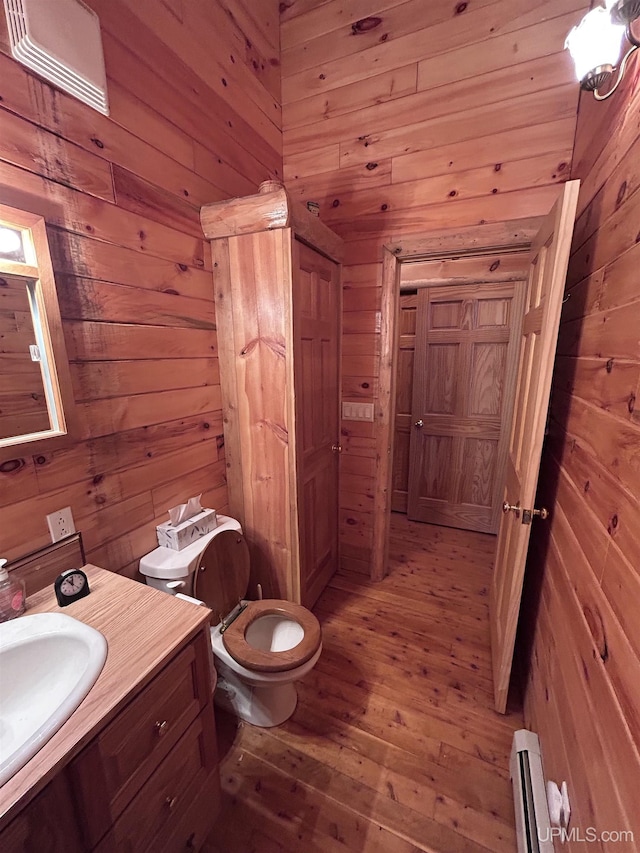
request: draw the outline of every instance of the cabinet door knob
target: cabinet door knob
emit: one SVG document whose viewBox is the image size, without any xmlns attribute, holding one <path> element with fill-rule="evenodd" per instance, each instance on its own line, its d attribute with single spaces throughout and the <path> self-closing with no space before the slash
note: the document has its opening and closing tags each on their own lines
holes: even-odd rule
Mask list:
<svg viewBox="0 0 640 853">
<path fill-rule="evenodd" d="M 165 735 L 168 729 L 168 724 L 167 719 L 163 721 L 156 721 L 155 726 L 156 732 L 159 737 Z"/>
<path fill-rule="evenodd" d="M 169 811 L 173 810 L 177 803 L 178 799 L 177 797 L 167 797 L 165 801 L 166 806 L 167 806 Z"/>
<path fill-rule="evenodd" d="M 423 428 L 424 424 L 423 420 L 421 419 L 417 420 L 414 425 L 417 428 Z"/>
<path fill-rule="evenodd" d="M 341 445 L 336 443 L 337 444 L 332 444 L 331 448 L 334 453 L 341 453 L 342 451 L 342 447 Z"/>
</svg>

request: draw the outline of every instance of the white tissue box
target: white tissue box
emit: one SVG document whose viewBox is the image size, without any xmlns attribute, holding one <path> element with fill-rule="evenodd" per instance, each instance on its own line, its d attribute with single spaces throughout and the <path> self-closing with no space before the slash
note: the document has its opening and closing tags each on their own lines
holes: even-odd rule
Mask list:
<svg viewBox="0 0 640 853">
<path fill-rule="evenodd" d="M 216 510 L 204 509 L 201 512 L 175 526 L 168 522 L 156 526 L 158 545 L 177 551 L 181 550 L 191 544 L 202 536 L 214 530 L 217 526 Z"/>
</svg>

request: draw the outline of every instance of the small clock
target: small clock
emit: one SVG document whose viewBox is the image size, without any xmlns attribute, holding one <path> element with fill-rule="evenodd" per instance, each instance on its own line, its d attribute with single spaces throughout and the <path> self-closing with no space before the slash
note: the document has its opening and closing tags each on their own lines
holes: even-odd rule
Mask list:
<svg viewBox="0 0 640 853">
<path fill-rule="evenodd" d="M 62 573 L 54 582 L 54 588 L 57 600 L 60 607 L 66 606 L 81 598 L 87 596 L 90 592 L 89 583 L 86 575 L 81 569 L 71 569 Z"/>
</svg>

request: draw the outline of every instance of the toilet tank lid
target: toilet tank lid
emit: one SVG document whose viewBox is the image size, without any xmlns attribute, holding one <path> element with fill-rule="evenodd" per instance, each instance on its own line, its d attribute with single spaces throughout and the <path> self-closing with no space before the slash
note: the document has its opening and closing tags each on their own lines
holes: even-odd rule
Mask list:
<svg viewBox="0 0 640 853">
<path fill-rule="evenodd" d="M 225 530 L 242 531 L 240 523 L 233 518 L 222 515 L 217 515 L 218 526 L 179 552 L 161 545 L 140 559 L 139 569 L 141 574 L 159 579 L 172 580 L 186 577 L 195 570 L 200 556 L 210 541 Z"/>
</svg>

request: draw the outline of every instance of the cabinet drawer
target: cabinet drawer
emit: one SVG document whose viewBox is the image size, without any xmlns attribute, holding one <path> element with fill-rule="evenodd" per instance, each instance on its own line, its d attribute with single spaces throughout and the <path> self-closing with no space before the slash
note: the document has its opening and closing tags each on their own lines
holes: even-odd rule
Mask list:
<svg viewBox="0 0 640 853">
<path fill-rule="evenodd" d="M 200 850 L 212 829 L 220 810 L 221 802 L 220 778 L 217 766 L 210 774 L 183 816 L 179 818 L 176 827 L 172 829 L 168 840 L 163 846 L 159 846 L 160 853 L 189 853 Z"/>
<path fill-rule="evenodd" d="M 211 702 L 208 638 L 203 632 L 157 675 L 155 679 L 116 717 L 71 766 L 74 791 L 80 803 L 80 809 L 86 817 L 87 841 L 91 847 L 96 844 L 184 733 L 203 707 Z"/>
<path fill-rule="evenodd" d="M 119 818 L 98 847 L 96 853 L 140 853 L 147 850 L 159 851 L 168 836 L 172 838 L 190 812 L 190 808 L 202 790 L 206 787 L 212 772 L 216 772 L 217 758 L 214 720 L 212 707 L 207 707 L 194 722 Z M 188 833 L 184 844 L 190 840 Z"/>
</svg>

